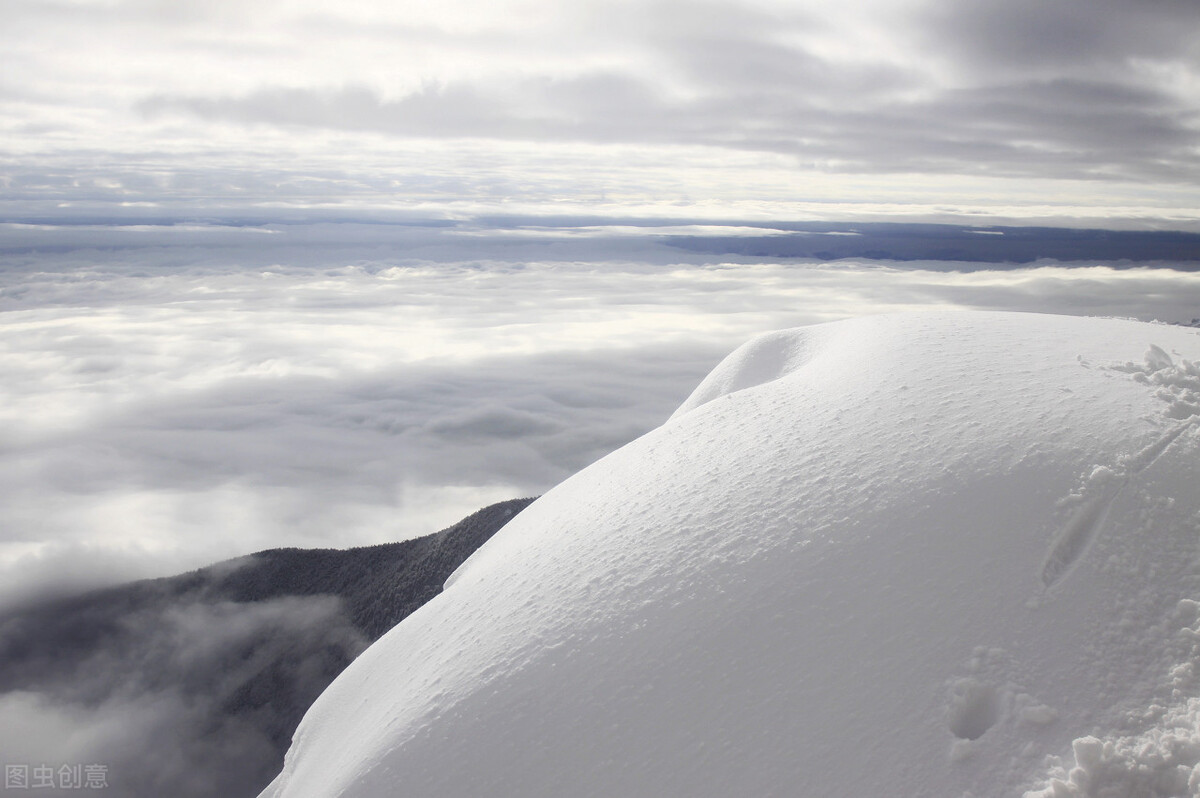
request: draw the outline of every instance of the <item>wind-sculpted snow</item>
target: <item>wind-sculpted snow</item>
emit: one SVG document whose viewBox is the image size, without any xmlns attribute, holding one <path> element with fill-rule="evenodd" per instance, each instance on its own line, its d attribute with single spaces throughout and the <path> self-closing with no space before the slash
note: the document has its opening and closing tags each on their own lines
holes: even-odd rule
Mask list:
<svg viewBox="0 0 1200 798">
<path fill-rule="evenodd" d="M 734 392 L 770 382 L 796 372 L 805 366 L 820 348 L 821 327 L 799 330 L 788 330 L 765 334 L 740 347 L 711 372 L 672 416 L 682 415 L 705 403 Z"/>
<path fill-rule="evenodd" d="M 444 591 L 363 653 L 313 705 L 294 737 L 283 771 L 264 796 L 819 796 L 1200 795 L 1200 494 L 1200 428 L 1195 411 L 1199 331 L 1137 322 L 1018 314 L 949 313 L 874 317 L 764 335 L 731 354 L 667 423 L 572 477 L 535 502 L 455 572 Z"/>
</svg>

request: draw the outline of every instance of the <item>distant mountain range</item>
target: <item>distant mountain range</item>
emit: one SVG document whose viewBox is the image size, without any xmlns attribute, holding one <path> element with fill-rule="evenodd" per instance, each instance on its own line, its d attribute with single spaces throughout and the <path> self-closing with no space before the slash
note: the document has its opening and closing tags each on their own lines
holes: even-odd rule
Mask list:
<svg viewBox="0 0 1200 798">
<path fill-rule="evenodd" d="M 903 261 L 915 260 L 1021 264 L 1043 259 L 1070 262 L 1093 260 L 1107 263 L 1130 261 L 1142 266 L 1147 262 L 1163 262 L 1177 269 L 1192 271 L 1200 267 L 1200 234 L 1177 231 L 1124 231 L 1041 227 L 965 226 L 941 224 L 875 223 L 819 223 L 771 225 L 795 232 L 757 236 L 664 236 L 664 242 L 687 251 L 769 258 L 801 258 L 823 260 L 854 258 Z"/>
<path fill-rule="evenodd" d="M 440 592 L 447 576 L 533 499 L 515 499 L 486 507 L 441 532 L 412 540 L 346 550 L 293 548 L 269 550 L 174 577 L 146 580 L 35 605 L 0 616 L 0 697 L 37 694 L 40 706 L 95 720 L 95 727 L 115 730 L 117 739 L 100 740 L 85 755 L 109 765 L 110 795 L 255 796 L 278 771 L 294 730 L 313 700 L 368 645 Z"/>
</svg>

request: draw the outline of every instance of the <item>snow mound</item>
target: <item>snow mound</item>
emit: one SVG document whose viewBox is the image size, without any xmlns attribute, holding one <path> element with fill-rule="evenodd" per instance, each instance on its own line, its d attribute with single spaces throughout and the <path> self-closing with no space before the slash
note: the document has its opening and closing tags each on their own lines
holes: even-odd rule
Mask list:
<svg viewBox="0 0 1200 798">
<path fill-rule="evenodd" d="M 811 327 L 768 333 L 757 337 L 737 349 L 712 371 L 674 414 L 672 418 L 678 417 L 721 396 L 774 381 L 800 370 L 820 353 L 828 354 L 829 343 L 823 334 L 828 328 Z"/>
<path fill-rule="evenodd" d="M 582 471 L 534 503 L 459 568 L 443 592 L 373 645 L 327 689 L 300 724 L 282 772 L 263 796 L 521 796 L 1144 796 L 1200 794 L 1200 516 L 1199 331 L 1136 322 L 1002 313 L 951 313 L 873 317 L 763 335 L 729 356 L 666 424 Z"/>
</svg>

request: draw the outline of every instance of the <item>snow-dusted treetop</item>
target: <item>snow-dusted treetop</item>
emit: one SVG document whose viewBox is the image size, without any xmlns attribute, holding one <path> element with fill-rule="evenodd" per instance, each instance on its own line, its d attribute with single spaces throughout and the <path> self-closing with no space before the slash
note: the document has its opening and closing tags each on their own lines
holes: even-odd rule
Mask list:
<svg viewBox="0 0 1200 798">
<path fill-rule="evenodd" d="M 774 333 L 752 340 L 725 360 L 666 424 L 572 477 L 534 503 L 456 572 L 445 591 L 366 651 L 317 701 L 298 730 L 284 769 L 265 796 L 513 796 L 830 796 L 1171 795 L 1200 793 L 1200 522 L 1200 331 L 1137 322 L 1019 314 L 952 313 L 874 317 Z"/>
</svg>

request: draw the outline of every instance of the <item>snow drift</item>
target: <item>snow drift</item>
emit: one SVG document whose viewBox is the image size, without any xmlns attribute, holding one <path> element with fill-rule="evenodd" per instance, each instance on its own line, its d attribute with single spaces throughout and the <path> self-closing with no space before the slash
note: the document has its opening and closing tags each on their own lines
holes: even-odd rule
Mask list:
<svg viewBox="0 0 1200 798">
<path fill-rule="evenodd" d="M 1200 432 L 1200 331 L 1138 322 L 999 313 L 950 313 L 875 317 L 773 333 L 749 342 L 716 368 L 669 422 L 565 481 L 523 512 L 452 575 L 446 590 L 373 645 L 327 689 L 301 723 L 282 772 L 263 796 L 728 796 L 1171 795 L 1200 793 Z"/>
</svg>

